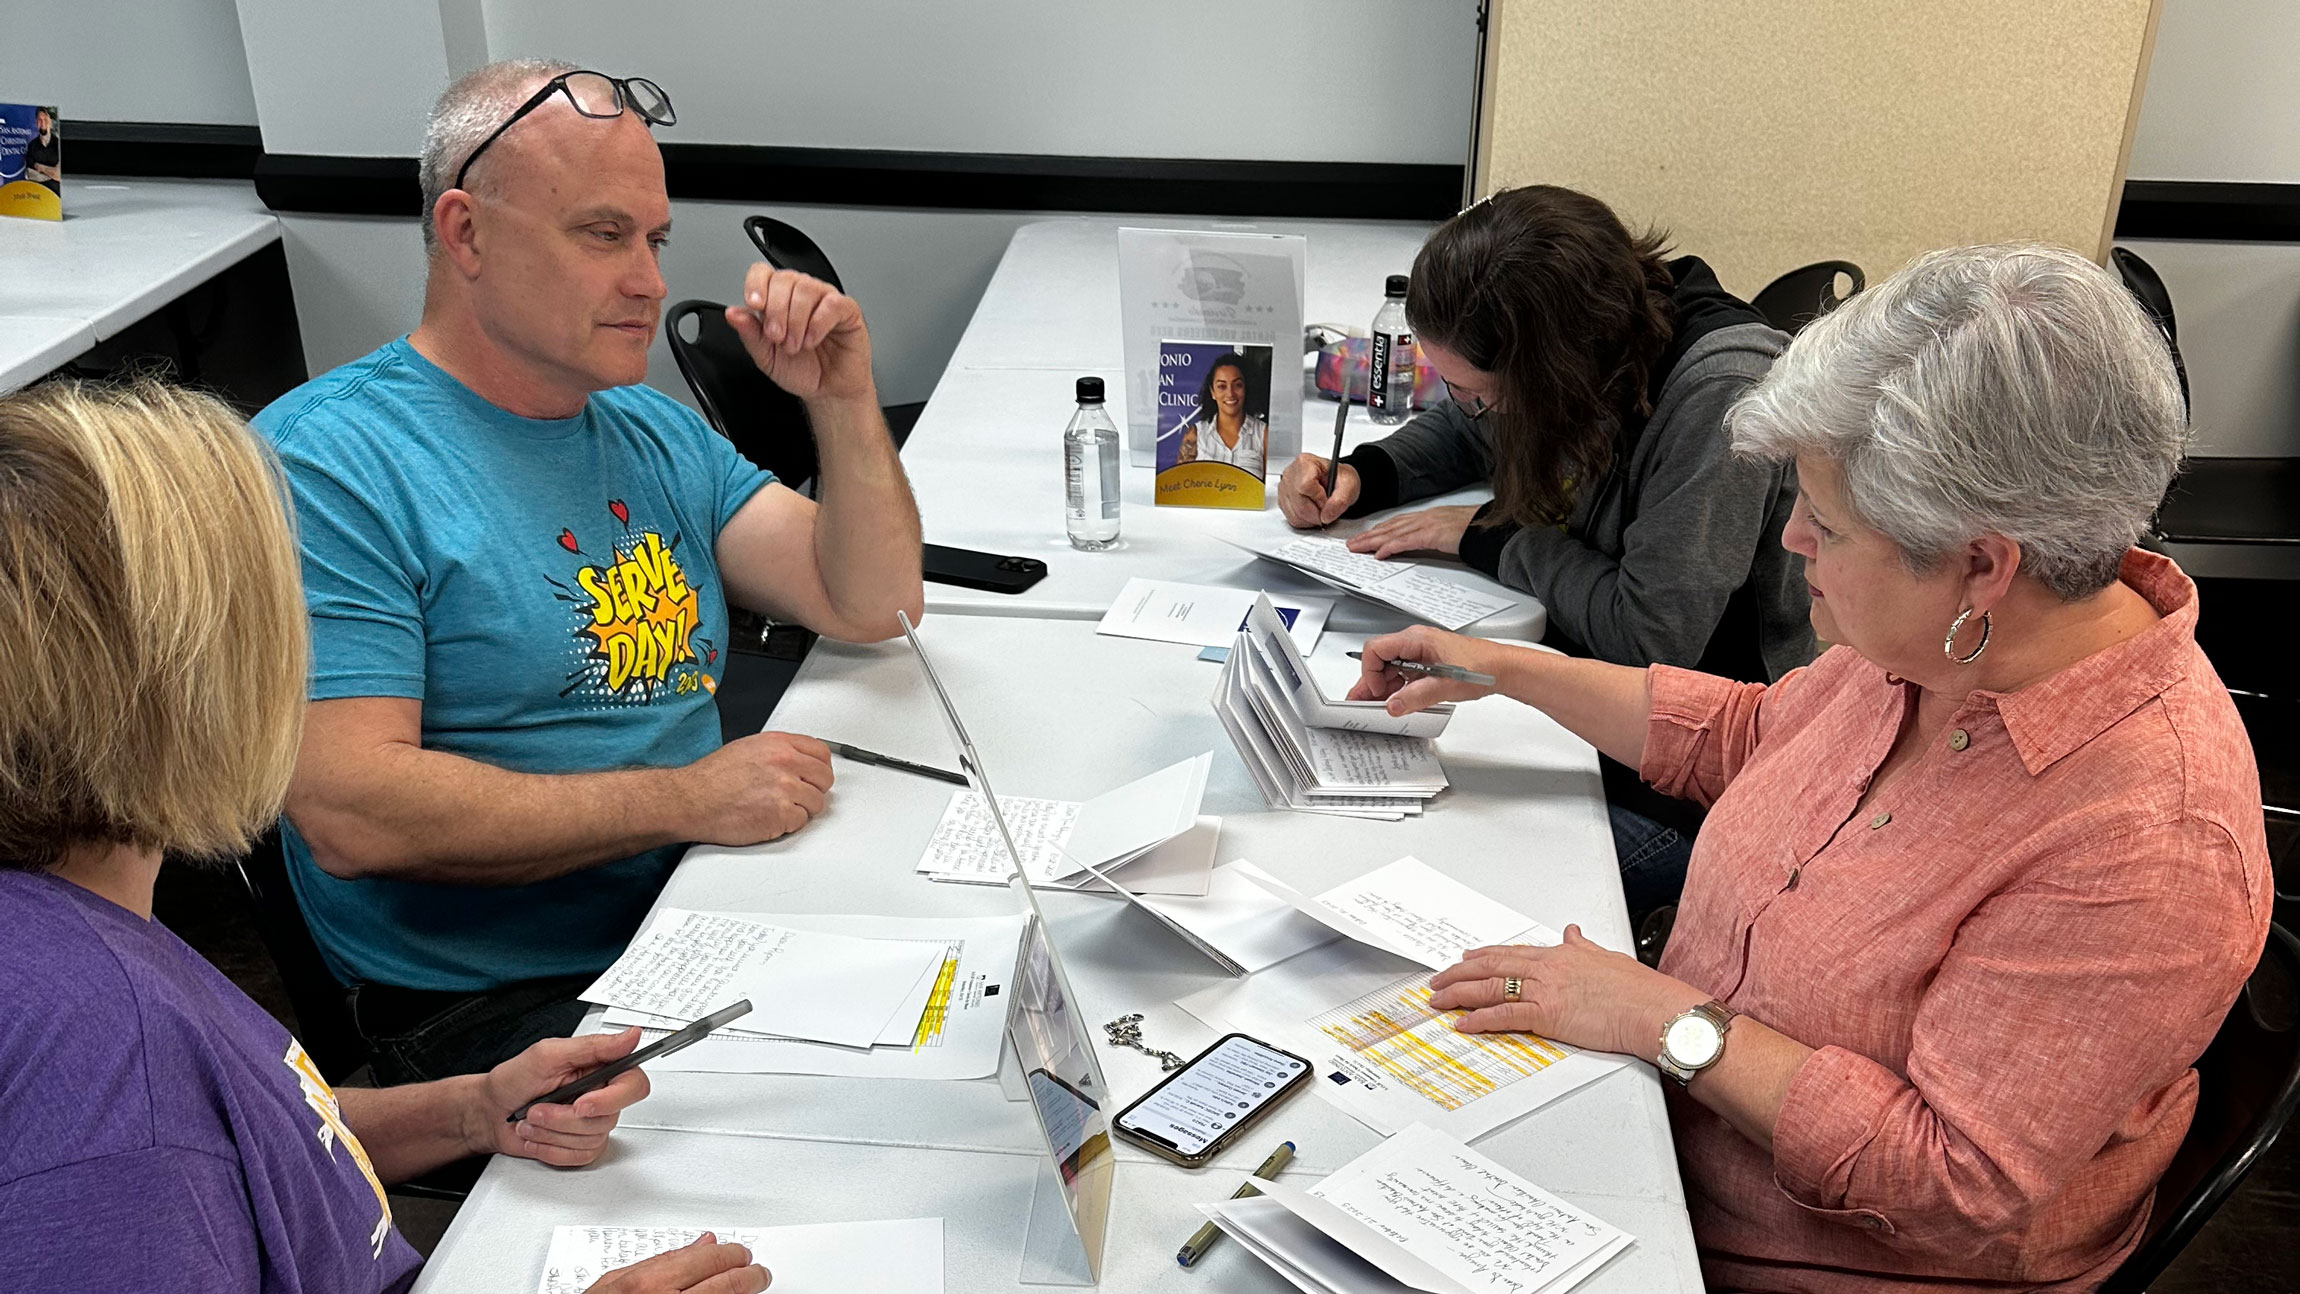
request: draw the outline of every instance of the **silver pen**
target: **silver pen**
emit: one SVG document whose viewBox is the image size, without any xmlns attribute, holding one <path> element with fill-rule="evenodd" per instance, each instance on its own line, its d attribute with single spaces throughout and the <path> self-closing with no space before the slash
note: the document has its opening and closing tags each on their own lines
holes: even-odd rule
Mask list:
<svg viewBox="0 0 2300 1294">
<path fill-rule="evenodd" d="M 1429 663 L 1399 659 L 1392 659 L 1385 664 L 1406 674 L 1445 679 L 1488 687 L 1497 686 L 1497 681 L 1494 676 L 1443 663 Z M 1351 651 L 1346 654 L 1353 659 L 1362 659 L 1360 651 Z"/>
</svg>

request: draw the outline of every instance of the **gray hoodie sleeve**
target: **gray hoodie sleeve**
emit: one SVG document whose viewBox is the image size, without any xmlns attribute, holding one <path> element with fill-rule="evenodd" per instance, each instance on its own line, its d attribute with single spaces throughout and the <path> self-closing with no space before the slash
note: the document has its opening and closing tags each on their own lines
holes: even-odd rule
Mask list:
<svg viewBox="0 0 2300 1294">
<path fill-rule="evenodd" d="M 1480 421 L 1470 418 L 1449 398 L 1419 414 L 1383 440 L 1363 445 L 1342 460 L 1359 471 L 1361 495 L 1344 516 L 1358 517 L 1490 479 L 1492 460 L 1488 434 Z"/>
<path fill-rule="evenodd" d="M 1680 427 L 1720 427 L 1726 409 L 1751 383 L 1746 376 L 1719 373 L 1683 393 L 1666 421 L 1648 427 L 1653 456 L 1637 476 L 1635 514 L 1622 533 L 1622 553 L 1618 561 L 1553 527 L 1525 527 L 1509 538 L 1499 557 L 1497 579 L 1541 599 L 1555 628 L 1600 659 L 1641 666 L 1656 662 L 1692 668 L 1699 662 L 1734 590 L 1749 578 L 1751 553 L 1772 538 L 1766 532 L 1782 468 L 1734 455 L 1721 434 L 1668 434 Z"/>
</svg>

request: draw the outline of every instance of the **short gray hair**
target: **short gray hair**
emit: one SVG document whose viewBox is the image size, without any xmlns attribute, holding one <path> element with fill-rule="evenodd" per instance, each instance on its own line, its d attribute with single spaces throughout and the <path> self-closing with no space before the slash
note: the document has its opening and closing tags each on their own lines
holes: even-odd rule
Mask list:
<svg viewBox="0 0 2300 1294">
<path fill-rule="evenodd" d="M 2123 555 L 2143 532 L 2178 468 L 2189 437 L 2185 403 L 2166 341 L 2130 292 L 2104 269 L 2070 250 L 2042 245 L 1997 245 L 1932 252 L 1811 324 L 1726 416 L 1735 450 L 1775 461 L 1809 454 L 1841 465 L 1852 510 L 1896 545 L 1914 570 L 1926 570 L 1956 546 L 1987 533 L 2021 545 L 2020 569 L 2066 600 L 2089 596 L 2116 580 Z"/>
<path fill-rule="evenodd" d="M 510 59 L 487 64 L 458 78 L 440 95 L 429 115 L 419 169 L 423 206 L 423 237 L 428 254 L 438 251 L 432 216 L 440 196 L 454 185 L 455 175 L 473 151 L 543 82 L 563 73 L 579 70 L 577 65 L 558 60 Z"/>
</svg>

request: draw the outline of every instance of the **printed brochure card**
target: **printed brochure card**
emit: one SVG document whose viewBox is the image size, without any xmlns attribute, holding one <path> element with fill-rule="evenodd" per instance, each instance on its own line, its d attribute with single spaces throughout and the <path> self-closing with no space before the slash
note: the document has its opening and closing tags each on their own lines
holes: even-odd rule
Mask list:
<svg viewBox="0 0 2300 1294">
<path fill-rule="evenodd" d="M 1166 338 L 1269 349 L 1269 355 L 1289 358 L 1261 411 L 1268 427 L 1264 461 L 1282 467 L 1301 452 L 1302 384 L 1293 372 L 1301 344 L 1308 240 L 1300 236 L 1231 231 L 1124 228 L 1117 231 L 1123 355 L 1125 360 L 1125 423 L 1129 462 L 1136 467 L 1162 467 L 1160 434 L 1166 430 L 1172 407 L 1162 403 L 1161 361 Z"/>
<path fill-rule="evenodd" d="M 0 103 L 0 215 L 49 220 L 62 220 L 61 126 L 55 106 Z"/>
</svg>

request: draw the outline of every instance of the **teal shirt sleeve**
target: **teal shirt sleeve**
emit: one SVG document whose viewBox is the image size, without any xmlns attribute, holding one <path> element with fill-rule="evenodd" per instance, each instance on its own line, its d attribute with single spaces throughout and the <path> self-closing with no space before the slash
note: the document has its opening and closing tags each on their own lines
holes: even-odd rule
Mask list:
<svg viewBox="0 0 2300 1294">
<path fill-rule="evenodd" d="M 397 541 L 400 529 L 387 523 L 363 491 L 346 483 L 338 473 L 284 448 L 281 456 L 295 505 L 312 644 L 313 671 L 308 696 L 314 701 L 363 696 L 386 696 L 421 700 L 425 693 L 426 630 L 414 562 Z"/>
<path fill-rule="evenodd" d="M 752 463 L 695 411 L 650 387 L 625 388 L 641 405 L 641 415 L 659 430 L 679 463 L 690 466 L 695 475 L 687 478 L 706 491 L 713 504 L 714 534 L 723 530 L 749 499 L 777 479 L 773 473 Z"/>
</svg>

